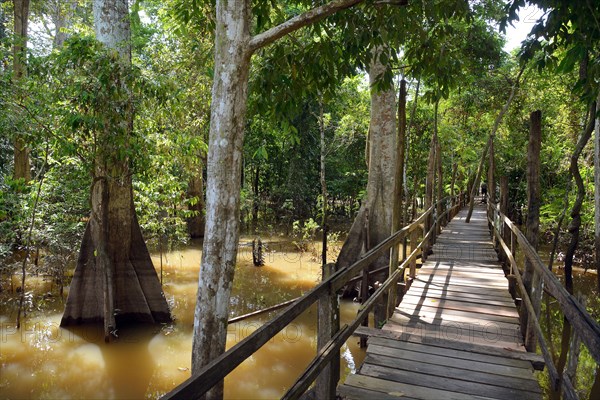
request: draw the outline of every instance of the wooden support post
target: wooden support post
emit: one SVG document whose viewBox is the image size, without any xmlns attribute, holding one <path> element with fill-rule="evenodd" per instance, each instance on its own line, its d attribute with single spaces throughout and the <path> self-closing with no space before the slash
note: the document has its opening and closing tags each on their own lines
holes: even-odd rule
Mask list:
<svg viewBox="0 0 600 400">
<path fill-rule="evenodd" d="M 418 244 L 418 228 L 416 228 L 410 232 L 410 239 L 411 253 L 415 249 Z M 413 258 L 410 263 L 409 276 L 410 280 L 412 281 L 416 276 L 416 258 Z M 409 285 L 407 285 L 408 289 Z"/>
<path fill-rule="evenodd" d="M 539 240 L 540 191 L 540 161 L 541 139 L 541 111 L 538 110 L 530 114 L 530 132 L 528 148 L 527 169 L 527 186 L 528 208 L 526 228 L 526 237 L 533 249 L 537 251 Z M 539 315 L 542 296 L 542 283 L 539 275 L 530 261 L 526 259 L 523 277 L 523 281 L 530 298 L 537 318 Z M 522 327 L 525 333 L 525 346 L 528 351 L 535 351 L 536 347 L 536 339 L 530 316 L 526 316 L 527 325 Z"/>
<path fill-rule="evenodd" d="M 369 273 L 366 267 L 362 272 L 361 286 L 360 295 L 360 303 L 363 304 L 367 301 L 369 295 L 368 291 L 369 283 Z M 360 347 L 364 349 L 367 345 L 367 337 L 360 337 Z M 368 327 L 368 317 L 362 321 L 361 325 L 363 326 Z"/>
<path fill-rule="evenodd" d="M 437 193 L 436 197 L 438 202 L 437 209 L 437 217 L 441 219 L 439 219 L 436 229 L 436 236 L 441 234 L 442 226 L 443 222 L 443 218 L 440 218 L 444 212 L 444 202 L 440 201 L 444 197 L 443 190 L 443 171 L 441 151 L 441 146 L 439 140 L 437 140 L 437 134 L 436 136 L 436 166 L 437 172 L 436 176 L 437 182 Z"/>
<path fill-rule="evenodd" d="M 509 200 L 509 183 L 508 176 L 501 176 L 500 179 L 500 212 L 506 216 L 508 216 Z M 510 229 L 507 225 L 502 222 L 503 229 L 501 230 L 501 234 L 502 238 L 506 243 L 510 243 L 509 236 L 511 233 Z M 502 261 L 506 262 L 506 256 Z"/>
<path fill-rule="evenodd" d="M 318 331 L 317 344 L 318 350 L 321 350 L 325 345 L 340 329 L 339 312 L 339 305 L 337 293 L 330 289 L 327 293 L 320 298 L 318 304 Z M 337 385 L 340 375 L 340 359 L 338 350 L 338 355 L 333 357 L 329 365 L 325 367 L 316 380 L 315 389 L 316 398 L 321 399 L 335 399 Z M 322 281 L 326 280 L 336 272 L 336 263 L 330 263 L 322 266 Z"/>
</svg>

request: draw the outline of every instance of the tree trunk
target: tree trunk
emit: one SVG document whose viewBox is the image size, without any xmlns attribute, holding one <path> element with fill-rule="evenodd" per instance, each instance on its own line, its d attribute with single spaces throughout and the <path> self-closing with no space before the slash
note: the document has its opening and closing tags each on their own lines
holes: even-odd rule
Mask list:
<svg viewBox="0 0 600 400">
<path fill-rule="evenodd" d="M 396 153 L 395 92 L 393 88 L 386 89 L 378 92 L 373 86 L 385 71 L 385 67 L 379 61 L 378 56 L 374 56 L 374 61 L 370 64 L 369 76 L 371 88 L 371 109 L 369 135 L 369 154 L 367 196 L 361 207 L 338 257 L 338 268 L 343 268 L 350 265 L 359 259 L 363 251 L 364 241 L 360 240 L 364 225 L 365 210 L 368 209 L 370 238 L 368 244 L 371 249 L 390 235 L 393 208 L 394 184 L 396 169 Z M 389 260 L 388 256 L 384 256 L 376 262 L 373 268 L 387 264 Z M 379 49 L 377 54 L 384 50 Z"/>
<path fill-rule="evenodd" d="M 195 198 L 198 200 L 189 206 L 190 211 L 194 212 L 194 215 L 187 219 L 187 229 L 191 238 L 202 238 L 204 234 L 205 215 L 204 188 L 202 166 L 200 166 L 193 171 L 193 175 L 188 183 L 188 189 L 187 194 L 189 198 Z"/>
<path fill-rule="evenodd" d="M 595 265 L 597 273 L 597 288 L 600 293 L 600 94 L 599 94 L 596 105 L 595 137 L 594 142 L 594 185 L 595 189 L 594 194 L 595 204 L 594 208 L 595 212 L 594 224 L 595 240 Z"/>
<path fill-rule="evenodd" d="M 260 180 L 260 160 L 256 165 L 255 173 L 254 174 L 252 186 L 253 194 L 252 219 L 252 233 L 256 234 L 258 227 L 258 219 L 260 203 L 259 192 L 260 192 L 259 188 Z"/>
<path fill-rule="evenodd" d="M 398 131 L 396 143 L 396 162 L 392 217 L 392 223 L 391 234 L 393 234 L 401 228 L 403 224 L 403 203 L 405 168 L 404 167 L 406 140 L 406 82 L 403 78 L 400 83 L 399 94 L 397 117 L 398 121 Z M 391 275 L 398 267 L 399 257 L 399 247 L 395 245 L 390 254 L 389 274 Z M 388 301 L 388 308 L 387 315 L 391 316 L 396 305 L 396 291 L 391 289 Z"/>
<path fill-rule="evenodd" d="M 29 0 L 14 0 L 14 31 L 15 39 L 13 47 L 13 81 L 16 86 L 26 74 L 26 54 L 28 30 L 29 6 Z M 14 140 L 14 179 L 22 179 L 27 183 L 31 178 L 29 156 L 29 150 L 21 132 L 16 132 Z"/>
<path fill-rule="evenodd" d="M 233 282 L 239 237 L 240 197 L 242 154 L 250 62 L 253 52 L 304 26 L 308 25 L 336 12 L 358 4 L 362 0 L 335 0 L 310 10 L 268 30 L 251 37 L 249 31 L 251 20 L 249 0 L 230 1 L 216 0 L 214 75 L 212 94 L 207 171 L 206 209 L 206 225 L 194 320 L 194 331 L 192 349 L 192 373 L 196 374 L 209 362 L 224 352 L 226 342 L 230 295 Z M 223 396 L 223 383 L 210 390 L 204 397 L 219 399 Z"/>
<path fill-rule="evenodd" d="M 526 227 L 526 238 L 536 251 L 539 245 L 539 227 L 540 205 L 541 200 L 540 195 L 540 161 L 541 139 L 541 111 L 534 111 L 530 117 L 530 132 L 527 156 L 527 200 L 528 207 Z M 533 305 L 536 316 L 539 316 L 542 294 L 542 284 L 539 274 L 535 272 L 533 265 L 529 260 L 526 260 L 523 276 L 523 281 L 524 285 Z M 535 351 L 536 347 L 536 341 L 532 319 L 528 317 L 523 321 L 527 321 L 525 344 L 529 351 Z"/>
<path fill-rule="evenodd" d="M 431 140 L 427 166 L 425 197 L 425 202 L 424 207 L 425 211 L 431 207 L 434 201 L 435 174 L 436 154 L 436 145 L 437 139 L 434 132 Z M 433 221 L 432 213 L 426 217 L 424 224 L 424 230 L 423 235 L 425 236 L 432 227 Z M 423 247 L 423 262 L 430 253 L 432 245 L 431 239 L 428 239 Z"/>
<path fill-rule="evenodd" d="M 500 211 L 506 216 L 508 216 L 509 208 L 509 181 L 508 176 L 505 175 L 500 177 Z M 509 241 L 511 231 L 507 224 L 502 224 L 504 225 L 504 229 L 502 233 L 502 236 L 506 243 L 509 244 L 508 239 Z"/>
<path fill-rule="evenodd" d="M 590 138 L 593 132 L 596 119 L 596 102 L 593 102 L 590 106 L 588 114 L 588 121 L 586 126 L 580 136 L 575 149 L 571 157 L 570 166 L 570 172 L 576 184 L 577 190 L 577 196 L 571 212 L 571 222 L 568 228 L 571 238 L 565 257 L 565 267 L 564 271 L 565 277 L 565 288 L 573 295 L 573 286 L 572 271 L 573 259 L 579 242 L 579 238 L 581 222 L 581 210 L 585 195 L 585 189 L 584 182 L 581 176 L 578 164 L 580 155 Z"/>
<path fill-rule="evenodd" d="M 324 267 L 327 263 L 327 227 L 328 199 L 326 179 L 326 152 L 325 129 L 324 121 L 323 102 L 322 97 L 319 101 L 319 119 L 320 141 L 320 180 L 322 200 L 322 219 L 321 223 L 322 231 L 322 264 Z"/>
<path fill-rule="evenodd" d="M 488 191 L 488 198 L 491 203 L 494 204 L 496 203 L 496 194 L 495 171 L 495 163 L 494 144 L 493 139 L 490 144 L 489 154 L 488 177 L 488 185 L 487 183 Z"/>
<path fill-rule="evenodd" d="M 117 123 L 107 121 L 105 128 L 99 135 L 98 143 L 104 144 L 97 150 L 91 194 L 91 216 L 84 235 L 76 268 L 61 322 L 61 326 L 98 321 L 104 321 L 106 341 L 115 331 L 118 323 L 122 321 L 151 322 L 169 322 L 171 319 L 167 303 L 163 295 L 159 281 L 141 232 L 134 209 L 132 184 L 128 157 L 119 157 L 115 143 L 126 147 L 132 130 L 133 113 L 131 107 L 126 111 L 124 120 Z M 120 53 L 120 62 L 129 64 L 131 59 L 129 43 L 130 36 L 127 0 L 95 0 L 94 5 L 95 29 L 98 40 Z"/>
<path fill-rule="evenodd" d="M 239 222 L 242 150 L 251 52 L 248 52 L 250 15 L 248 3 L 217 1 L 217 9 L 214 84 L 213 84 L 207 172 L 208 177 L 206 199 L 207 205 L 206 226 L 195 313 L 192 355 L 192 373 L 196 374 L 202 367 L 225 351 L 229 313 L 229 303 L 235 268 L 239 238 Z M 222 382 L 207 393 L 207 398 L 222 398 L 223 388 Z"/>
<path fill-rule="evenodd" d="M 75 12 L 77 6 L 77 2 L 70 2 L 56 1 L 56 8 L 52 19 L 54 23 L 55 29 L 55 33 L 53 43 L 53 49 L 60 49 L 68 37 L 68 35 L 65 31 L 71 24 L 71 19 Z"/>
<path fill-rule="evenodd" d="M 400 83 L 398 107 L 398 135 L 396 145 L 396 165 L 393 214 L 392 225 L 392 234 L 400 229 L 403 223 L 403 208 L 404 200 L 403 198 L 404 192 L 405 164 L 404 164 L 407 139 L 406 136 L 407 127 L 406 118 L 406 99 L 407 95 L 406 86 L 406 82 L 403 78 Z"/>
</svg>

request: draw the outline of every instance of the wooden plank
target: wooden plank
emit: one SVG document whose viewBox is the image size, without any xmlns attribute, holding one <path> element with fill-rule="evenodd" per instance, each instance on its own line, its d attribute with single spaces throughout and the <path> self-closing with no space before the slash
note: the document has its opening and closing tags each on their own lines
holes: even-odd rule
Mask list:
<svg viewBox="0 0 600 400">
<path fill-rule="evenodd" d="M 420 386 L 426 386 L 431 388 L 478 396 L 485 396 L 501 400 L 515 400 L 513 399 L 533 400 L 541 399 L 541 394 L 512 388 L 506 388 L 448 378 L 392 369 L 369 364 L 366 364 L 361 367 L 361 375 L 365 375 L 390 381 L 395 382 Z"/>
<path fill-rule="evenodd" d="M 404 394 L 399 392 L 384 393 L 384 392 L 358 387 L 346 385 L 341 385 L 338 389 L 337 394 L 344 399 L 352 400 L 354 399 L 359 400 L 366 399 L 389 400 L 396 400 L 400 399 L 407 400 L 415 400 L 416 398 L 412 397 L 408 397 Z"/>
<path fill-rule="evenodd" d="M 441 317 L 446 314 L 460 316 L 468 318 L 476 318 L 494 321 L 510 323 L 517 323 L 518 317 L 515 315 L 501 315 L 488 312 L 484 309 L 480 312 L 478 311 L 476 307 L 467 308 L 467 305 L 461 308 L 460 307 L 452 308 L 448 307 L 444 308 L 436 307 L 436 304 L 430 303 L 425 303 L 426 299 L 425 299 L 422 304 L 405 303 L 401 303 L 396 309 L 401 315 L 423 315 L 420 313 L 425 313 L 437 315 Z"/>
<path fill-rule="evenodd" d="M 434 327 L 422 326 L 412 327 L 400 324 L 388 322 L 383 328 L 398 333 L 405 333 L 429 338 L 433 340 L 445 340 L 462 341 L 466 343 L 470 343 L 509 349 L 520 350 L 522 347 L 521 339 L 508 338 L 503 336 L 487 338 L 473 333 L 466 328 L 460 331 L 453 329 L 446 329 L 438 327 Z"/>
<path fill-rule="evenodd" d="M 487 321 L 501 323 L 518 324 L 518 318 L 490 314 L 486 314 L 448 309 L 444 309 L 422 305 L 423 306 L 408 304 L 398 306 L 394 315 L 405 316 L 435 316 L 439 318 L 445 318 L 449 320 L 469 322 L 479 322 L 483 324 Z M 391 319 L 392 322 L 394 320 L 393 315 Z"/>
<path fill-rule="evenodd" d="M 542 356 L 534 353 L 525 352 L 523 346 L 515 350 L 500 348 L 493 346 L 475 344 L 451 340 L 446 340 L 404 333 L 400 333 L 385 329 L 380 329 L 361 327 L 354 333 L 357 336 L 372 338 L 383 338 L 410 343 L 422 344 L 433 347 L 442 347 L 446 349 L 453 349 L 480 354 L 484 354 L 496 356 L 508 359 L 520 360 L 529 362 L 537 370 L 544 370 L 545 362 Z"/>
<path fill-rule="evenodd" d="M 438 301 L 443 300 L 449 300 L 481 304 L 508 307 L 514 307 L 515 305 L 514 301 L 508 301 L 507 299 L 501 298 L 485 297 L 481 295 L 471 295 L 467 293 L 445 291 L 440 289 L 411 288 L 408 293 L 404 295 L 403 299 L 406 299 L 410 297 L 418 299 L 422 297 Z"/>
<path fill-rule="evenodd" d="M 409 296 L 402 301 L 401 305 L 421 305 L 441 308 L 455 310 L 473 312 L 485 314 L 499 315 L 509 317 L 519 318 L 519 314 L 514 306 L 512 307 L 492 305 L 488 304 L 484 305 L 474 302 L 467 302 L 448 299 L 443 299 L 439 300 L 426 297 L 427 298 L 416 298 L 413 296 Z"/>
<path fill-rule="evenodd" d="M 458 293 L 463 293 L 460 295 L 472 295 L 484 297 L 502 298 L 508 301 L 514 301 L 507 290 L 499 288 L 487 288 L 489 289 L 481 288 L 466 288 L 459 286 L 449 286 L 445 287 L 441 285 L 428 284 L 428 283 L 415 279 L 411 285 L 411 289 L 442 290 L 449 293 L 453 292 Z M 508 288 L 508 283 L 505 287 Z"/>
<path fill-rule="evenodd" d="M 474 361 L 487 364 L 501 365 L 507 368 L 506 370 L 499 370 L 495 373 L 508 376 L 514 376 L 520 378 L 526 378 L 538 382 L 531 374 L 526 374 L 531 372 L 531 363 L 525 361 L 488 354 L 483 354 L 465 350 L 460 350 L 449 347 L 435 346 L 422 343 L 414 343 L 406 341 L 391 340 L 385 338 L 373 337 L 369 340 L 369 344 L 401 350 L 427 354 L 434 356 L 446 357 L 468 361 Z M 465 367 L 459 367 L 458 365 L 450 363 L 449 366 L 453 366 L 464 369 L 479 371 L 478 366 L 473 366 L 469 364 Z M 509 371 L 515 371 L 514 373 Z"/>
<path fill-rule="evenodd" d="M 456 331 L 469 336 L 480 336 L 489 340 L 503 339 L 520 343 L 522 336 L 520 331 L 520 327 L 516 324 L 510 324 L 499 322 L 487 321 L 487 322 L 474 319 L 467 321 L 463 318 L 459 317 L 457 319 L 436 317 L 435 315 L 427 316 L 404 316 L 395 314 L 392 319 L 392 323 L 398 324 L 408 328 L 418 328 L 431 327 L 438 330 L 443 329 L 447 335 L 456 336 Z"/>
<path fill-rule="evenodd" d="M 490 400 L 490 397 L 476 396 L 444 390 L 439 390 L 425 386 L 421 386 L 410 384 L 405 384 L 398 382 L 387 381 L 387 380 L 365 375 L 352 374 L 347 377 L 344 385 L 363 388 L 367 388 L 371 390 L 392 395 L 413 397 L 419 399 L 454 400 Z"/>
<path fill-rule="evenodd" d="M 517 369 L 493 364 L 463 362 L 463 360 L 459 360 L 459 365 L 455 364 L 445 365 L 424 362 L 423 360 L 413 360 L 406 358 L 399 359 L 393 356 L 376 354 L 373 352 L 368 354 L 364 363 L 394 369 L 466 381 L 501 387 L 528 391 L 536 393 L 542 393 L 539 385 L 531 373 L 525 374 Z M 531 379 L 523 378 L 517 374 L 519 372 Z M 445 357 L 446 360 L 452 361 L 452 358 Z M 460 368 L 466 366 L 470 368 Z"/>
<path fill-rule="evenodd" d="M 508 285 L 506 279 L 501 280 L 494 278 L 474 278 L 454 277 L 450 274 L 427 274 L 426 272 L 421 276 L 421 280 L 432 283 L 440 283 L 446 285 L 451 285 L 464 286 L 478 288 L 496 288 L 505 289 Z"/>
</svg>

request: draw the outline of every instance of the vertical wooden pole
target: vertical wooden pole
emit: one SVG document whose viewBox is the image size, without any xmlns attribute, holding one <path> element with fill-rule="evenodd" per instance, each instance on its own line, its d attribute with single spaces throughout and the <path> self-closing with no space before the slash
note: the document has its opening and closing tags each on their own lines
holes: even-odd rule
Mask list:
<svg viewBox="0 0 600 400">
<path fill-rule="evenodd" d="M 338 332 L 340 327 L 339 316 L 339 305 L 337 295 L 338 294 L 330 290 L 327 294 L 321 297 L 318 304 L 318 331 L 317 344 L 319 351 Z M 340 359 L 338 350 L 338 355 L 333 357 L 331 362 L 320 374 L 316 379 L 315 390 L 316 398 L 321 399 L 335 399 L 336 395 L 336 390 L 340 375 Z M 336 263 L 329 263 L 322 266 L 322 279 L 326 280 L 336 272 Z"/>
<path fill-rule="evenodd" d="M 414 228 L 410 233 L 410 239 L 411 253 L 416 247 L 418 243 L 418 228 Z M 409 264 L 410 265 L 409 276 L 410 280 L 414 279 L 416 276 L 416 260 L 414 257 Z"/>
<path fill-rule="evenodd" d="M 490 202 L 495 203 L 496 201 L 496 194 L 495 171 L 495 164 L 494 143 L 493 139 L 490 144 L 489 154 L 488 177 L 488 198 Z"/>
<path fill-rule="evenodd" d="M 366 302 L 369 296 L 369 267 L 365 267 L 362 271 L 361 287 L 360 292 L 360 303 L 363 304 Z M 369 211 L 367 208 L 365 211 L 365 227 L 364 225 L 365 233 L 365 250 L 368 251 L 370 250 L 370 244 L 369 221 Z M 364 349 L 367 345 L 367 337 L 360 337 L 360 347 Z M 361 322 L 361 325 L 367 327 L 369 323 L 368 316 Z"/>
<path fill-rule="evenodd" d="M 500 179 L 500 210 L 503 215 L 508 216 L 509 200 L 509 183 L 508 176 L 501 176 Z M 507 243 L 509 243 L 510 228 L 506 224 L 502 223 L 502 227 L 501 233 L 503 240 Z M 505 257 L 502 259 L 506 262 L 508 258 Z"/>
<path fill-rule="evenodd" d="M 527 170 L 527 186 L 528 208 L 526 227 L 526 238 L 536 251 L 539 243 L 540 188 L 540 161 L 541 139 L 541 111 L 538 110 L 530 114 L 530 134 L 528 147 Z M 538 317 L 540 312 L 542 293 L 542 289 L 540 277 L 535 271 L 533 265 L 526 259 L 523 277 L 524 285 L 530 298 L 536 314 Z M 525 341 L 525 345 L 528 351 L 535 351 L 536 347 L 536 340 L 533 326 L 530 318 L 526 318 L 527 322 L 527 327 L 522 331 L 526 332 Z"/>
<path fill-rule="evenodd" d="M 406 82 L 403 78 L 400 83 L 398 106 L 398 134 L 396 144 L 396 163 L 392 217 L 392 224 L 391 235 L 401 229 L 403 223 L 402 219 L 404 184 L 404 164 L 406 141 Z M 386 318 L 392 314 L 395 307 L 397 295 L 397 285 L 393 284 L 390 288 L 387 301 L 387 307 Z M 399 253 L 398 244 L 391 248 L 388 276 L 391 276 L 398 267 L 399 257 Z"/>
<path fill-rule="evenodd" d="M 436 140 L 436 155 L 437 177 L 437 201 L 439 202 L 437 208 L 437 217 L 440 218 L 444 211 L 445 207 L 444 203 L 439 201 L 443 199 L 443 170 L 441 150 L 441 146 L 439 140 Z M 441 234 L 443 219 L 440 219 L 437 225 L 436 231 L 438 235 Z"/>
<path fill-rule="evenodd" d="M 455 189 L 458 167 L 457 162 L 453 163 L 452 174 L 450 190 L 450 194 L 452 201 L 451 205 L 454 207 L 457 203 L 457 201 L 455 198 L 455 193 L 456 193 Z M 453 217 L 452 215 L 451 218 Z"/>
</svg>

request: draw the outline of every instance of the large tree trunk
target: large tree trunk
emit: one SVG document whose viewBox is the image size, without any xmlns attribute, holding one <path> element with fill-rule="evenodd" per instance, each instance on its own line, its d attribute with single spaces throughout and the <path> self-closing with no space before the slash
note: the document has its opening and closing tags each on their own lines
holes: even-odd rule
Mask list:
<svg viewBox="0 0 600 400">
<path fill-rule="evenodd" d="M 14 34 L 15 36 L 13 48 L 13 81 L 16 85 L 26 74 L 26 54 L 28 30 L 29 6 L 29 0 L 14 0 Z M 14 139 L 14 173 L 13 175 L 15 179 L 24 179 L 27 183 L 31 178 L 30 172 L 29 151 L 21 134 L 17 132 Z"/>
<path fill-rule="evenodd" d="M 390 235 L 392 224 L 393 202 L 396 161 L 396 145 L 395 92 L 393 88 L 377 91 L 373 86 L 385 71 L 385 67 L 379 61 L 379 57 L 374 55 L 374 61 L 370 64 L 369 75 L 371 90 L 371 108 L 369 136 L 367 199 L 363 202 L 338 258 L 338 268 L 342 268 L 350 265 L 359 259 L 364 250 L 363 228 L 367 214 L 369 223 L 369 240 L 368 247 L 372 248 Z M 373 267 L 385 265 L 390 259 L 386 256 L 377 261 Z M 377 50 L 376 54 L 383 50 Z"/>
<path fill-rule="evenodd" d="M 102 147 L 97 150 L 91 194 L 91 216 L 85 232 L 67 302 L 61 322 L 62 326 L 78 323 L 104 321 L 105 340 L 108 340 L 120 321 L 153 322 L 167 322 L 171 320 L 170 313 L 135 214 L 131 177 L 128 157 L 119 157 L 119 145 L 127 147 L 132 128 L 133 117 L 132 108 L 128 107 L 122 120 L 117 123 L 106 121 L 105 129 L 97 134 Z M 120 55 L 120 62 L 127 64 L 131 63 L 129 21 L 127 0 L 95 0 L 94 5 L 96 37 L 108 47 L 116 50 Z"/>
<path fill-rule="evenodd" d="M 540 162 L 541 140 L 541 111 L 536 111 L 531 114 L 530 121 L 531 119 L 530 133 L 527 156 L 527 190 L 528 206 L 526 230 L 526 238 L 536 251 L 539 244 L 539 227 L 540 205 L 541 200 L 540 193 Z M 542 287 L 539 274 L 535 272 L 533 264 L 528 260 L 526 260 L 523 276 L 523 282 L 532 303 L 537 318 L 539 316 L 542 294 Z M 525 344 L 529 351 L 535 351 L 536 347 L 536 339 L 532 322 L 532 318 L 529 316 L 523 321 L 527 321 Z"/>
</svg>

